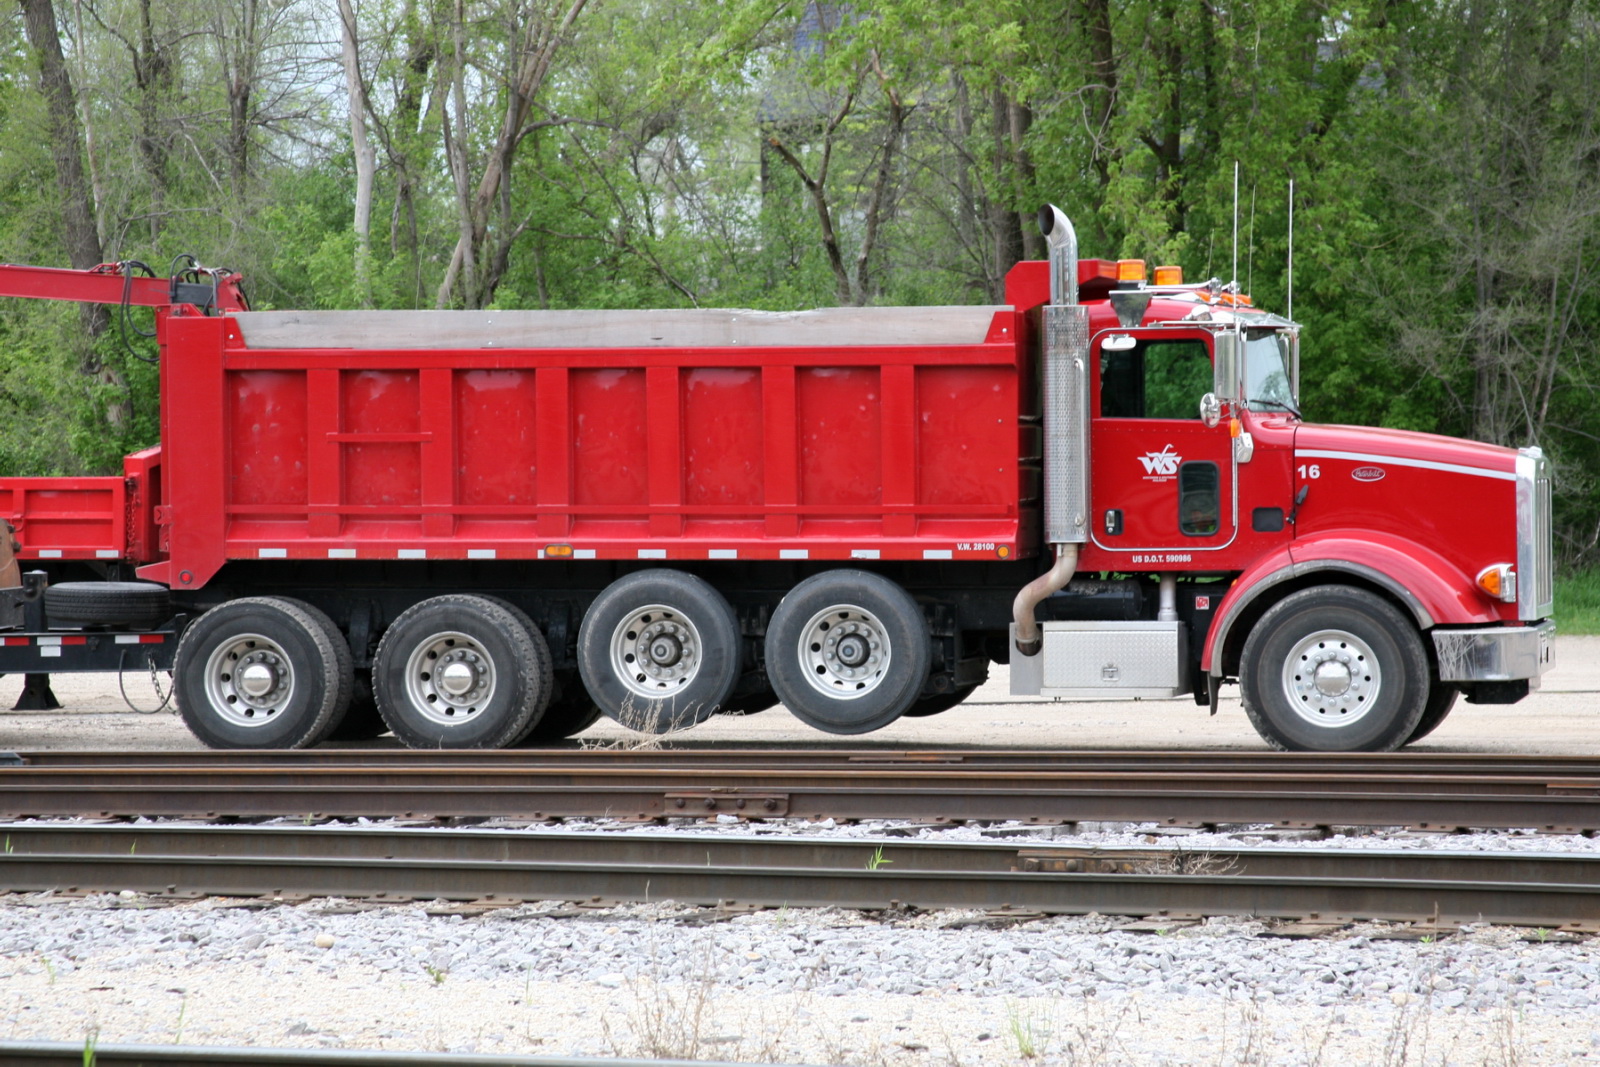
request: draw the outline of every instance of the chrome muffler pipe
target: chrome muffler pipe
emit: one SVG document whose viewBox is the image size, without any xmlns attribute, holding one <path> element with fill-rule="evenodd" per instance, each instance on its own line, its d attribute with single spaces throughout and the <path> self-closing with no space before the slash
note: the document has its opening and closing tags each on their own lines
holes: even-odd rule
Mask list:
<svg viewBox="0 0 1600 1067">
<path fill-rule="evenodd" d="M 1026 656 L 1036 655 L 1043 645 L 1034 613 L 1038 604 L 1066 586 L 1077 567 L 1078 545 L 1088 539 L 1089 421 L 1089 322 L 1087 309 L 1078 303 L 1076 234 L 1070 220 L 1055 205 L 1047 205 L 1039 211 L 1039 224 L 1049 247 L 1050 305 L 1043 309 L 1044 354 L 1043 359 L 1044 511 L 1045 540 L 1055 549 L 1055 565 L 1020 591 L 1013 605 L 1017 651 Z"/>
</svg>

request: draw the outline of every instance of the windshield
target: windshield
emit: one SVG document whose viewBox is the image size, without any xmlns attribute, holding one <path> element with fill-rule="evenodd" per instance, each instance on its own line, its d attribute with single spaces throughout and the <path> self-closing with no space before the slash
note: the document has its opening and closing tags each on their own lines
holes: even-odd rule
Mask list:
<svg viewBox="0 0 1600 1067">
<path fill-rule="evenodd" d="M 1297 401 L 1292 388 L 1292 334 L 1290 330 L 1268 329 L 1248 329 L 1246 333 L 1244 360 L 1245 364 L 1246 403 L 1254 409 L 1271 409 L 1287 411 L 1299 416 Z"/>
</svg>

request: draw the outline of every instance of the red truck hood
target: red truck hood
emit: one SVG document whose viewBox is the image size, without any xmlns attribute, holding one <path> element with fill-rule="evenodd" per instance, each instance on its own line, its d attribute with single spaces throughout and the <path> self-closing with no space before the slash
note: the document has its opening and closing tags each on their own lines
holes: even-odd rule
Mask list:
<svg viewBox="0 0 1600 1067">
<path fill-rule="evenodd" d="M 1370 457 L 1374 463 L 1388 462 L 1437 469 L 1436 464 L 1447 470 L 1461 467 L 1514 473 L 1517 452 L 1513 449 L 1438 435 L 1410 431 L 1353 426 L 1302 424 L 1296 429 L 1294 446 L 1297 454 L 1320 453 L 1349 454 L 1338 458 Z"/>
</svg>

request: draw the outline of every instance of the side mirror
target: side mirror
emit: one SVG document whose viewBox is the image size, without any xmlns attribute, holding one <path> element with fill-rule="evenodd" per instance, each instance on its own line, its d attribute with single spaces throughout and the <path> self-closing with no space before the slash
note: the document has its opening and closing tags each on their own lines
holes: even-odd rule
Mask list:
<svg viewBox="0 0 1600 1067">
<path fill-rule="evenodd" d="M 1214 428 L 1220 423 L 1222 411 L 1222 403 L 1215 393 L 1208 392 L 1201 399 L 1199 405 L 1199 414 L 1204 425 L 1208 428 Z"/>
<path fill-rule="evenodd" d="M 1214 393 L 1220 401 L 1238 401 L 1238 384 L 1243 340 L 1240 331 L 1230 329 L 1213 334 L 1214 374 Z"/>
</svg>

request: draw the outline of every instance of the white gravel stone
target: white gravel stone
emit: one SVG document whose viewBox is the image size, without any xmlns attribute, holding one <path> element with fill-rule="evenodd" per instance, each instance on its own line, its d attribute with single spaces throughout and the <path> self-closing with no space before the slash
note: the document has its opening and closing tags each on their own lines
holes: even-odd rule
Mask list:
<svg viewBox="0 0 1600 1067">
<path fill-rule="evenodd" d="M 76 1040 L 93 1030 L 102 1041 L 569 1055 L 691 1055 L 707 1058 L 824 1063 L 893 1063 L 912 1053 L 961 1064 L 1038 1062 L 1149 1063 L 1312 1063 L 1384 1062 L 1404 1042 L 1410 1062 L 1564 1064 L 1600 1057 L 1600 948 L 1595 941 L 1530 944 L 1504 928 L 1480 927 L 1433 942 L 1383 940 L 1360 932 L 1314 942 L 1264 939 L 1259 922 L 1218 919 L 1158 935 L 1129 934 L 1099 916 L 1034 920 L 998 930 L 972 924 L 981 915 L 947 911 L 880 920 L 852 912 L 775 910 L 706 921 L 710 913 L 663 902 L 575 915 L 561 904 L 518 906 L 472 918 L 429 916 L 422 905 L 369 908 L 331 900 L 251 911 L 212 899 L 173 906 L 111 894 L 75 900 L 41 894 L 0 898 L 0 1031 L 15 1039 Z"/>
</svg>

